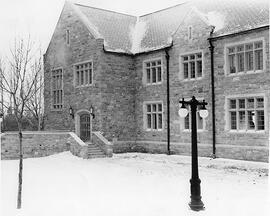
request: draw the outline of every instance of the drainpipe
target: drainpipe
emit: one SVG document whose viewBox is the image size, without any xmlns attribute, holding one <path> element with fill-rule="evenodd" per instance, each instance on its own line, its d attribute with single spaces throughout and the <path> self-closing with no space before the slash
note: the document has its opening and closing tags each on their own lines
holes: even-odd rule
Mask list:
<svg viewBox="0 0 270 216">
<path fill-rule="evenodd" d="M 166 66 L 167 82 L 167 154 L 170 155 L 170 94 L 169 83 L 170 85 L 169 80 L 169 62 L 170 56 L 168 52 L 168 49 L 165 49 L 166 56 L 165 54 L 166 60 Z"/>
<path fill-rule="evenodd" d="M 208 38 L 209 44 L 211 46 L 209 46 L 211 58 L 211 86 L 212 110 L 212 148 L 213 146 L 212 158 L 215 159 L 216 157 L 216 133 L 215 116 L 215 91 L 214 74 L 214 47 L 212 42 L 212 38 L 215 27 L 213 25 L 210 33 L 210 37 Z"/>
</svg>

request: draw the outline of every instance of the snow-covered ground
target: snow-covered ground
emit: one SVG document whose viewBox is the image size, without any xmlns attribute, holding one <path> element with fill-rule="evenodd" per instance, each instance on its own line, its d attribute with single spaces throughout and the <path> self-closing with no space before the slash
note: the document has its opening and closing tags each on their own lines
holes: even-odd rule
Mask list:
<svg viewBox="0 0 270 216">
<path fill-rule="evenodd" d="M 268 194 L 268 163 L 263 163 L 219 159 L 199 158 L 202 198 L 206 210 L 198 212 L 191 211 L 188 205 L 190 193 L 190 157 L 184 156 L 171 156 L 133 153 L 127 154 L 118 154 L 111 158 L 106 158 L 86 160 L 74 156 L 67 152 L 43 158 L 25 159 L 24 161 L 22 210 L 16 210 L 18 161 L 2 161 L 1 166 L 1 216 L 8 216 L 109 216 L 181 216 L 196 215 L 243 216 L 259 216 L 270 215 L 267 208 L 270 204 Z"/>
</svg>

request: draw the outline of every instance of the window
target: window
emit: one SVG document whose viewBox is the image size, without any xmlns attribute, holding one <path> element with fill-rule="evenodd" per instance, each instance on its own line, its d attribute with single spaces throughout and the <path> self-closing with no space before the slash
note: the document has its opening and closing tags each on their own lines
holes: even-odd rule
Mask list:
<svg viewBox="0 0 270 216">
<path fill-rule="evenodd" d="M 187 80 L 192 79 L 201 78 L 202 76 L 202 52 L 197 52 L 199 53 L 195 53 L 181 56 L 181 65 L 183 76 L 182 74 L 183 79 Z"/>
<path fill-rule="evenodd" d="M 149 61 L 144 62 L 144 71 L 146 80 L 146 84 L 158 84 L 162 82 L 162 62 L 160 58 L 159 60 L 155 60 Z"/>
<path fill-rule="evenodd" d="M 244 98 L 231 98 L 228 100 L 229 126 L 230 131 L 231 130 L 242 131 L 261 131 L 265 130 L 265 118 L 264 113 L 265 115 L 264 104 L 264 97 L 248 97 Z"/>
<path fill-rule="evenodd" d="M 66 44 L 69 45 L 70 43 L 70 30 L 66 30 Z"/>
<path fill-rule="evenodd" d="M 78 86 L 84 86 L 91 85 L 93 82 L 92 78 L 93 74 L 93 67 L 92 62 L 88 62 L 84 63 L 77 64 L 73 67 L 75 67 L 75 85 Z"/>
<path fill-rule="evenodd" d="M 197 130 L 205 130 L 205 123 L 203 118 L 199 115 L 199 111 L 197 111 L 196 114 L 197 126 Z M 191 128 L 191 118 L 190 109 L 189 107 L 187 108 L 189 111 L 188 115 L 184 118 L 184 130 L 189 130 L 190 132 Z"/>
<path fill-rule="evenodd" d="M 231 46 L 227 47 L 227 51 L 228 67 L 227 69 L 229 74 L 233 74 L 243 72 L 252 71 L 263 70 L 263 42 L 261 41 L 255 41 L 257 42 L 253 42 Z"/>
<path fill-rule="evenodd" d="M 63 73 L 62 69 L 55 69 L 57 70 L 52 70 L 52 108 L 55 109 L 62 109 L 63 105 Z"/>
<path fill-rule="evenodd" d="M 149 103 L 145 104 L 145 125 L 147 130 L 162 130 L 163 126 L 163 107 L 162 103 Z"/>
</svg>

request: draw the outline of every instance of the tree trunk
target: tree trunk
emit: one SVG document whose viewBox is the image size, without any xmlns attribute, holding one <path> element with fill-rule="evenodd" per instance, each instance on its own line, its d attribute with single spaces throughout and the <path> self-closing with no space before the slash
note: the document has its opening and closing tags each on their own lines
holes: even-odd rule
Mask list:
<svg viewBox="0 0 270 216">
<path fill-rule="evenodd" d="M 23 157 L 22 140 L 22 132 L 20 127 L 19 130 L 19 151 L 20 155 L 19 160 L 19 174 L 18 178 L 19 176 L 18 183 L 19 181 L 18 188 L 17 205 L 17 209 L 20 209 L 21 208 L 22 200 L 22 180 L 23 164 Z"/>
</svg>

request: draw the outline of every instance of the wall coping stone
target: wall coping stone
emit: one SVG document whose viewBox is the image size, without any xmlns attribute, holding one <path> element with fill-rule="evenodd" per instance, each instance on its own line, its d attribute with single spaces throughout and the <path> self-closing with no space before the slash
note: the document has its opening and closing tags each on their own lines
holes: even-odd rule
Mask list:
<svg viewBox="0 0 270 216">
<path fill-rule="evenodd" d="M 86 144 L 73 132 L 69 132 L 69 134 L 79 145 L 83 146 L 87 146 L 87 144 Z"/>
<path fill-rule="evenodd" d="M 103 136 L 100 131 L 96 131 L 91 133 L 95 134 L 103 143 L 104 141 L 104 144 L 109 145 L 114 145 L 105 138 Z"/>
</svg>

